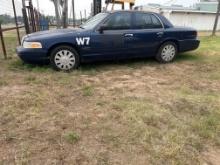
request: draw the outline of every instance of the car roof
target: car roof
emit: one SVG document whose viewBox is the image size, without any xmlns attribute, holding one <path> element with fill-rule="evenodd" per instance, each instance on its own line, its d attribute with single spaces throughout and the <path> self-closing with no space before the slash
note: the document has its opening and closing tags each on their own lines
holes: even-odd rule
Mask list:
<svg viewBox="0 0 220 165">
<path fill-rule="evenodd" d="M 173 27 L 172 23 L 166 18 L 160 14 L 159 14 L 155 12 L 147 11 L 133 10 L 116 10 L 112 11 L 106 11 L 102 13 L 111 13 L 109 14 L 118 13 L 128 12 L 131 13 L 140 13 L 153 14 L 158 16 L 164 25 L 165 28 Z"/>
<path fill-rule="evenodd" d="M 143 13 L 154 14 L 158 14 L 158 13 L 147 11 L 131 10 L 115 10 L 111 11 L 104 11 L 104 13 L 120 13 L 125 12 L 138 13 Z"/>
</svg>

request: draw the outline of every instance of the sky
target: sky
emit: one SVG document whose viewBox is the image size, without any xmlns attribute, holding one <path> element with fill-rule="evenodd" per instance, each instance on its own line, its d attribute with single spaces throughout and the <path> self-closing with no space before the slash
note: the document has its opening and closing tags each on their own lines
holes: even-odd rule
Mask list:
<svg viewBox="0 0 220 165">
<path fill-rule="evenodd" d="M 78 17 L 80 16 L 80 12 L 81 10 L 84 16 L 84 10 L 87 10 L 87 14 L 89 14 L 91 9 L 91 4 L 93 0 L 75 0 L 75 7 L 76 17 Z M 54 7 L 50 0 L 38 0 L 39 1 L 40 7 L 40 11 L 41 9 L 43 13 L 47 15 L 54 15 Z M 143 5 L 149 3 L 158 3 L 163 4 L 167 2 L 171 1 L 171 0 L 136 0 L 135 5 Z M 176 1 L 175 4 L 180 4 L 185 6 L 189 6 L 199 1 L 200 0 L 172 0 L 175 1 Z M 36 5 L 36 0 L 33 0 L 34 5 Z M 120 9 L 120 6 L 116 6 L 116 8 Z M 101 0 L 103 1 L 103 6 L 105 0 Z M 124 7 L 127 7 L 128 9 L 128 5 Z M 69 0 L 70 2 L 72 1 L 70 0 Z"/>
<path fill-rule="evenodd" d="M 13 11 L 12 2 L 11 0 L 0 0 L 0 14 L 6 14 L 13 15 Z M 17 12 L 17 15 L 20 15 L 18 16 L 22 15 L 21 8 L 22 10 L 22 5 L 21 0 L 15 0 L 15 4 Z"/>
<path fill-rule="evenodd" d="M 93 0 L 75 0 L 75 7 L 76 17 L 79 18 L 80 16 L 80 11 L 82 11 L 84 17 L 84 10 L 88 11 L 87 12 L 87 15 L 90 14 L 91 8 L 91 4 Z M 39 1 L 40 11 L 46 15 L 55 15 L 54 8 L 54 6 L 51 0 L 38 0 Z M 11 13 L 12 11 L 12 7 L 11 0 L 0 0 L 0 14 L 5 13 Z M 173 1 L 171 0 L 136 0 L 135 4 L 136 6 L 141 5 L 143 5 L 149 3 L 156 3 L 165 4 L 170 1 Z M 176 2 L 173 4 L 180 4 L 185 6 L 189 6 L 199 1 L 200 0 L 172 0 Z M 20 15 L 21 7 L 21 0 L 15 0 L 18 7 L 19 13 Z M 37 0 L 33 0 L 32 0 L 35 7 L 37 7 Z M 121 7 L 116 5 L 115 8 L 117 9 L 121 9 L 119 8 Z M 105 5 L 104 2 L 106 0 L 102 0 L 103 5 Z M 124 7 L 128 9 L 128 5 L 124 5 L 126 6 Z M 70 13 L 69 14 L 72 18 L 72 14 Z M 70 4 L 72 0 L 69 0 Z M 71 8 L 71 5 L 69 5 L 70 6 Z"/>
</svg>

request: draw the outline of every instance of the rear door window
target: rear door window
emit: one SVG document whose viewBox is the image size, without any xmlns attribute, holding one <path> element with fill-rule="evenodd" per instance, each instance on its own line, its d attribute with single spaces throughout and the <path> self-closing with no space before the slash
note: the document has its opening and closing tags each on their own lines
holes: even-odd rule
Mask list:
<svg viewBox="0 0 220 165">
<path fill-rule="evenodd" d="M 151 14 L 152 22 L 153 29 L 154 28 L 163 28 L 163 27 L 160 21 L 155 15 Z"/>
<path fill-rule="evenodd" d="M 163 27 L 160 21 L 155 15 L 146 13 L 135 13 L 135 20 L 134 25 L 135 29 L 148 29 L 163 28 Z"/>
</svg>

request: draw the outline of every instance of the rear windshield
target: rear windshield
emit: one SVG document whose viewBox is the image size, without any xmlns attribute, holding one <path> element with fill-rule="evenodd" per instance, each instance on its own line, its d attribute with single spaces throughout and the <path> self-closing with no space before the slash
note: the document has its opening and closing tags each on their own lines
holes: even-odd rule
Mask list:
<svg viewBox="0 0 220 165">
<path fill-rule="evenodd" d="M 167 28 L 173 27 L 173 24 L 165 17 L 163 15 L 157 14 L 157 15 L 162 21 L 166 29 Z"/>
</svg>

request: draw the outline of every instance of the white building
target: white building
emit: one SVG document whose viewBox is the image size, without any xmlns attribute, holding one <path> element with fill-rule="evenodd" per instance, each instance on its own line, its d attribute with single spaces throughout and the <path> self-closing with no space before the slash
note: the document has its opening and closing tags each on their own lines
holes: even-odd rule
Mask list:
<svg viewBox="0 0 220 165">
<path fill-rule="evenodd" d="M 204 6 L 203 6 L 203 10 L 198 9 L 198 6 L 200 6 L 201 5 L 200 3 L 194 5 L 196 5 L 190 8 L 183 7 L 178 5 L 164 6 L 158 4 L 149 4 L 144 6 L 135 7 L 136 10 L 151 11 L 153 12 L 159 13 L 165 16 L 166 18 L 168 18 L 175 26 L 186 26 L 195 28 L 200 31 L 209 31 L 213 29 L 216 11 L 210 11 L 209 2 L 205 2 L 207 4 L 207 7 L 209 9 L 209 11 L 206 11 Z M 217 30 L 220 30 L 220 19 L 218 24 Z M 213 2 L 210 2 L 210 5 L 213 5 Z M 201 2 L 204 5 L 204 2 Z M 216 10 L 214 6 L 214 10 Z M 217 3 L 216 4 L 217 5 Z"/>
</svg>

